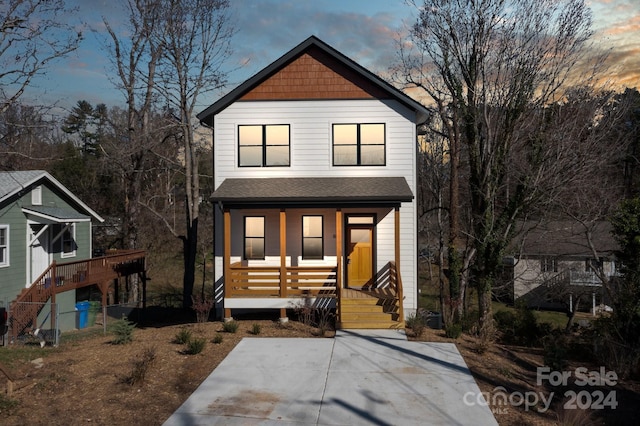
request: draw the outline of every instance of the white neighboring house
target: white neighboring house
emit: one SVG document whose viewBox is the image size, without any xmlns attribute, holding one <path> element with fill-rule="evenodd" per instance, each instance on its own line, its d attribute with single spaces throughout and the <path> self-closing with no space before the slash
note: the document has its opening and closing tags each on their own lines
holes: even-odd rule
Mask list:
<svg viewBox="0 0 640 426">
<path fill-rule="evenodd" d="M 596 270 L 609 279 L 617 275 L 614 253 L 618 247 L 611 234 L 610 224 L 604 221 L 596 223 L 591 230 L 591 241 L 599 259 L 595 257 L 586 235 L 584 226 L 572 221 L 554 221 L 544 224 L 526 223 L 522 232 L 514 241 L 517 253 L 505 258 L 505 277 L 509 295 L 513 301 L 524 300 L 529 307 L 544 308 L 567 309 L 572 312 L 580 299 L 579 309 L 589 307 L 593 310 L 599 305 L 607 303 L 603 290 L 602 281 Z"/>
<path fill-rule="evenodd" d="M 338 326 L 345 328 L 390 328 L 403 326 L 405 316 L 417 308 L 417 219 L 415 194 L 416 186 L 416 127 L 427 119 L 427 110 L 420 104 L 317 38 L 310 37 L 199 114 L 198 119 L 213 130 L 215 228 L 215 279 L 216 307 L 229 319 L 234 311 L 250 309 L 278 309 L 282 320 L 286 319 L 286 310 L 303 301 L 320 306 L 337 306 Z"/>
</svg>

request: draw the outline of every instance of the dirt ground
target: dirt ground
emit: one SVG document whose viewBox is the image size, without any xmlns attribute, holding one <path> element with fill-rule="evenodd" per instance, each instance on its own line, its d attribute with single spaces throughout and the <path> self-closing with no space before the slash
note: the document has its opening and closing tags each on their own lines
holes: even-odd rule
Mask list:
<svg viewBox="0 0 640 426">
<path fill-rule="evenodd" d="M 163 423 L 244 337 L 319 337 L 317 330 L 294 321 L 283 325 L 273 319 L 240 319 L 237 333 L 223 332 L 221 321 L 199 324 L 170 321 L 163 321 L 153 326 L 135 328 L 133 342 L 123 345 L 113 345 L 113 335 L 102 335 L 100 327 L 66 337 L 58 348 L 48 347 L 12 345 L 2 351 L 15 351 L 15 356 L 8 352 L 0 358 L 15 379 L 13 395 L 9 399 L 3 398 L 0 407 L 0 423 L 8 425 L 74 425 L 85 424 L 108 425 L 158 425 Z M 428 329 L 418 340 L 455 342 L 483 392 L 492 395 L 498 386 L 503 386 L 508 393 L 533 391 L 549 393 L 549 389 L 536 385 L 536 367 L 543 365 L 540 351 L 524 348 L 496 345 L 479 355 L 477 341 L 466 334 L 455 341 L 444 337 L 442 332 Z M 637 424 L 631 421 L 640 403 L 639 388 L 637 382 L 625 382 L 615 386 L 618 404 L 617 410 L 600 410 L 590 413 L 579 410 L 561 411 L 561 405 L 567 400 L 560 395 L 550 411 L 539 413 L 534 407 L 491 405 L 500 425 L 594 424 Z M 189 329 L 194 336 L 205 338 L 207 343 L 203 351 L 196 355 L 185 354 L 185 346 L 173 341 L 182 329 Z M 156 354 L 143 382 L 130 385 L 135 360 L 142 360 L 146 352 Z M 259 324 L 261 332 L 256 336 L 250 332 Z M 217 335 L 222 337 L 221 343 L 213 343 Z"/>
</svg>

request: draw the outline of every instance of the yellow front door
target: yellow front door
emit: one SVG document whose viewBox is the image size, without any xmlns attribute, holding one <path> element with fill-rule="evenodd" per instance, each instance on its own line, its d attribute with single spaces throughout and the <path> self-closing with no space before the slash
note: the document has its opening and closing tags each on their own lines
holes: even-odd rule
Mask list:
<svg viewBox="0 0 640 426">
<path fill-rule="evenodd" d="M 349 227 L 347 231 L 347 287 L 361 287 L 371 282 L 373 277 L 373 226 L 362 226 Z"/>
</svg>

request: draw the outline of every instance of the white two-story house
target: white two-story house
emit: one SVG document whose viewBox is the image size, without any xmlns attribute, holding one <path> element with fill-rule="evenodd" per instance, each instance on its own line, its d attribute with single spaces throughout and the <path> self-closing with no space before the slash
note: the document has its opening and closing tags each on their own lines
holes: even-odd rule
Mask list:
<svg viewBox="0 0 640 426">
<path fill-rule="evenodd" d="M 277 309 L 284 320 L 288 309 L 303 303 L 336 308 L 338 326 L 344 328 L 390 328 L 403 326 L 405 316 L 417 309 L 416 152 L 416 128 L 427 119 L 427 110 L 420 104 L 317 38 L 310 37 L 197 115 L 199 120 L 213 131 L 215 227 L 215 286 L 216 306 L 227 320 L 236 310 L 257 309 Z"/>
</svg>

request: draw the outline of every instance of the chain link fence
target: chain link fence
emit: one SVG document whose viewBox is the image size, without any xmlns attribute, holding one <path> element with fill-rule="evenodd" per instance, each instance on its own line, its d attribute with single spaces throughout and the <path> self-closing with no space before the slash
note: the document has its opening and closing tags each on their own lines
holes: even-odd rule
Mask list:
<svg viewBox="0 0 640 426">
<path fill-rule="evenodd" d="M 54 346 L 58 346 L 60 339 L 60 318 L 67 319 L 72 316 L 75 317 L 75 311 L 71 312 L 59 312 L 59 304 L 55 303 L 18 302 L 6 308 L 8 321 L 7 333 L 4 336 L 3 343 L 28 344 L 37 344 L 43 347 L 48 344 Z"/>
</svg>

